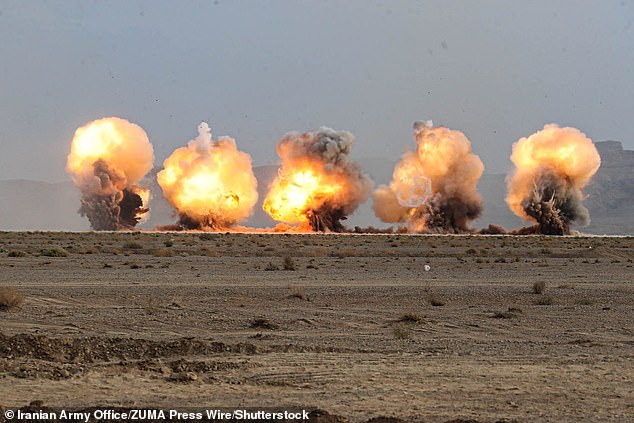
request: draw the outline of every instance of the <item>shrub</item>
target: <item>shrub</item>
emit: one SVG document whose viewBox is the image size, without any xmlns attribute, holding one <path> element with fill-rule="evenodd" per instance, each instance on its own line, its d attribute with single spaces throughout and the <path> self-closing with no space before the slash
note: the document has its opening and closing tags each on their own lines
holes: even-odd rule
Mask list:
<svg viewBox="0 0 634 423">
<path fill-rule="evenodd" d="M 22 251 L 11 251 L 8 253 L 8 257 L 15 257 L 13 258 L 21 257 L 25 257 L 26 255 L 26 253 Z"/>
<path fill-rule="evenodd" d="M 279 268 L 271 262 L 269 262 L 265 268 L 264 270 L 267 271 L 275 271 L 279 270 Z"/>
<path fill-rule="evenodd" d="M 24 300 L 25 296 L 14 289 L 6 287 L 2 287 L 0 290 L 0 311 L 7 311 L 11 309 L 19 306 Z"/>
<path fill-rule="evenodd" d="M 267 319 L 263 318 L 256 318 L 250 323 L 250 327 L 256 329 L 262 329 L 273 330 L 277 328 L 277 325 L 276 325 L 272 323 Z"/>
<path fill-rule="evenodd" d="M 419 323 L 423 321 L 423 317 L 417 313 L 415 312 L 411 312 L 411 311 L 403 314 L 399 319 L 400 322 L 409 323 Z"/>
<path fill-rule="evenodd" d="M 544 290 L 545 292 L 546 285 L 545 281 L 536 281 L 532 286 L 533 293 L 538 294 L 543 294 Z"/>
<path fill-rule="evenodd" d="M 446 305 L 445 304 L 445 303 L 438 295 L 434 293 L 430 293 L 428 297 L 429 302 L 432 306 L 437 307 Z"/>
<path fill-rule="evenodd" d="M 296 285 L 290 284 L 289 283 L 288 288 L 290 291 L 290 297 L 293 298 L 297 298 L 303 300 L 307 300 L 308 302 L 308 298 L 303 288 L 295 286 Z"/>
<path fill-rule="evenodd" d="M 128 241 L 124 243 L 122 247 L 125 249 L 142 249 L 143 247 L 140 243 L 133 241 Z"/>
<path fill-rule="evenodd" d="M 393 332 L 394 336 L 398 339 L 410 339 L 411 337 L 411 329 L 405 325 L 404 324 L 400 324 L 393 327 Z"/>
<path fill-rule="evenodd" d="M 60 247 L 53 247 L 49 249 L 43 249 L 41 250 L 41 254 L 42 256 L 53 257 L 65 257 L 69 256 L 69 252 L 64 249 Z"/>
<path fill-rule="evenodd" d="M 553 297 L 546 296 L 544 297 L 539 299 L 535 301 L 535 305 L 552 305 L 554 302 L 552 298 Z"/>
<path fill-rule="evenodd" d="M 165 248 L 159 248 L 154 251 L 154 256 L 157 257 L 171 257 L 174 255 L 172 251 L 172 250 Z"/>
<path fill-rule="evenodd" d="M 285 256 L 284 258 L 283 265 L 283 269 L 288 271 L 292 271 L 296 270 L 296 266 L 294 262 L 292 257 L 289 256 Z"/>
</svg>

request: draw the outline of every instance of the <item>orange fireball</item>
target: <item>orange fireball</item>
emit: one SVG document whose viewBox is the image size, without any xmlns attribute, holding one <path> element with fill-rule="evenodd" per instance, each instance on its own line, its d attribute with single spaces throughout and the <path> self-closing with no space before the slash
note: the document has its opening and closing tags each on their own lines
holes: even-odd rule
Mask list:
<svg viewBox="0 0 634 423">
<path fill-rule="evenodd" d="M 252 170 L 250 155 L 237 150 L 236 141 L 229 137 L 223 137 L 213 142 L 209 127 L 205 122 L 199 126 L 199 136 L 185 147 L 177 148 L 164 162 L 164 169 L 158 173 L 157 178 L 165 197 L 180 215 L 182 225 L 190 229 L 200 228 L 217 229 L 226 228 L 246 219 L 250 216 L 258 197 L 256 180 Z"/>
<path fill-rule="evenodd" d="M 277 146 L 277 152 L 283 161 L 277 177 L 272 184 L 263 204 L 263 209 L 275 220 L 289 224 L 296 225 L 302 230 L 337 231 L 344 230 L 340 221 L 355 210 L 357 206 L 367 199 L 372 183 L 368 176 L 353 162 L 348 159 L 354 139 L 353 135 L 346 131 L 337 131 L 322 127 L 319 131 L 302 134 L 291 132 L 284 136 Z"/>
<path fill-rule="evenodd" d="M 99 230 L 114 230 L 134 227 L 140 220 L 147 217 L 150 191 L 136 185 L 152 168 L 154 159 L 153 148 L 144 130 L 139 126 L 121 118 L 111 117 L 97 120 L 77 129 L 73 139 L 66 169 L 82 192 L 82 206 L 79 213 L 87 216 L 93 228 Z"/>
</svg>

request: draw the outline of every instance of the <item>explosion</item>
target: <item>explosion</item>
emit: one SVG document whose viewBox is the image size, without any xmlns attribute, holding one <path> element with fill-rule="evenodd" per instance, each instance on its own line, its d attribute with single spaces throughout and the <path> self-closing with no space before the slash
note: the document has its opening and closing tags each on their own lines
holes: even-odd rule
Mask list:
<svg viewBox="0 0 634 423">
<path fill-rule="evenodd" d="M 513 212 L 523 219 L 537 222 L 539 232 L 548 235 L 562 235 L 570 233 L 570 224 L 574 222 L 580 225 L 587 225 L 589 221 L 589 212 L 582 204 L 585 197 L 582 191 L 599 168 L 601 159 L 592 141 L 577 129 L 568 127 L 562 128 L 555 124 L 548 124 L 542 130 L 533 134 L 527 138 L 522 138 L 513 145 L 511 159 L 517 168 L 508 181 L 509 193 L 506 200 Z"/>
<path fill-rule="evenodd" d="M 187 229 L 221 229 L 229 227 L 248 218 L 251 214 L 258 197 L 257 182 L 252 170 L 250 156 L 238 150 L 234 139 L 227 137 L 220 137 L 217 141 L 213 140 L 208 124 L 203 122 L 198 127 L 199 136 L 195 139 L 188 142 L 188 146 L 176 149 L 164 162 L 164 169 L 158 173 L 157 178 L 165 197 L 176 210 L 180 217 L 180 226 Z"/>
<path fill-rule="evenodd" d="M 318 131 L 301 134 L 294 132 L 287 133 L 277 145 L 276 150 L 282 161 L 278 175 L 272 184 L 262 207 L 274 220 L 296 225 L 305 230 L 342 232 L 345 228 L 340 223 L 362 203 L 366 200 L 372 188 L 372 181 L 349 156 L 355 137 L 349 132 L 322 127 Z"/>
<path fill-rule="evenodd" d="M 150 196 L 149 190 L 141 188 L 136 185 L 152 168 L 154 159 L 153 148 L 144 130 L 139 126 L 121 118 L 112 117 L 96 120 L 76 130 L 72 143 L 71 151 L 68 156 L 66 169 L 71 175 L 75 185 L 79 187 L 82 196 L 80 214 L 88 217 L 92 228 L 96 230 L 117 230 L 134 228 L 141 219 L 147 216 L 149 210 L 147 206 Z"/>
<path fill-rule="evenodd" d="M 389 186 L 383 185 L 378 187 L 373 194 L 375 214 L 384 222 L 393 223 L 407 222 L 410 231 L 415 232 L 459 233 L 469 231 L 468 223 L 479 216 L 482 210 L 482 200 L 477 191 L 477 183 L 483 172 L 484 167 L 479 157 L 472 153 L 471 144 L 463 133 L 443 127 L 433 127 L 432 121 L 414 123 L 414 134 L 417 145 L 416 151 L 405 153 L 395 167 L 392 180 Z"/>
</svg>

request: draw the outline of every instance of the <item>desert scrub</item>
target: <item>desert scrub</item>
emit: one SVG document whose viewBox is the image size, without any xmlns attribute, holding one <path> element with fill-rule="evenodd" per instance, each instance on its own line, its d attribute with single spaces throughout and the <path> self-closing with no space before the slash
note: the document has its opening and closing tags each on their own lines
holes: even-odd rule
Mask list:
<svg viewBox="0 0 634 423">
<path fill-rule="evenodd" d="M 40 256 L 53 257 L 67 257 L 69 256 L 69 252 L 64 249 L 60 247 L 52 247 L 48 249 L 42 249 L 40 253 L 42 255 Z"/>
<path fill-rule="evenodd" d="M 309 299 L 306 294 L 304 289 L 295 285 L 289 283 L 288 288 L 290 292 L 289 298 L 297 298 L 303 300 L 309 301 Z"/>
<path fill-rule="evenodd" d="M 546 286 L 546 282 L 544 281 L 537 281 L 532 285 L 532 289 L 533 293 L 538 294 L 543 294 L 543 293 L 545 290 Z"/>
<path fill-rule="evenodd" d="M 292 257 L 290 256 L 285 256 L 283 262 L 283 269 L 287 271 L 292 271 L 296 270 L 296 266 Z"/>
<path fill-rule="evenodd" d="M 399 322 L 408 323 L 419 323 L 423 321 L 423 317 L 419 314 L 415 312 L 411 311 L 404 313 L 398 320 Z"/>
<path fill-rule="evenodd" d="M 21 293 L 17 291 L 13 288 L 5 287 L 0 287 L 0 311 L 7 311 L 19 306 L 24 300 L 25 296 Z"/>
<path fill-rule="evenodd" d="M 142 249 L 143 247 L 140 243 L 133 241 L 128 241 L 124 243 L 122 247 L 125 249 L 130 249 L 135 250 Z"/>
<path fill-rule="evenodd" d="M 23 251 L 11 251 L 8 253 L 8 257 L 18 258 L 19 257 L 25 257 L 26 255 L 27 254 Z"/>
</svg>

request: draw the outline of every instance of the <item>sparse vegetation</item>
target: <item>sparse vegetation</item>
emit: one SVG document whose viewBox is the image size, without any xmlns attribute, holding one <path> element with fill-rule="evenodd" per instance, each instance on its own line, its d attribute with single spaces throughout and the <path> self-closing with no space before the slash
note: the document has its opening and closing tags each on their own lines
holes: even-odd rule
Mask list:
<svg viewBox="0 0 634 423">
<path fill-rule="evenodd" d="M 125 249 L 135 250 L 142 249 L 143 247 L 139 242 L 131 241 L 127 241 L 121 246 Z"/>
<path fill-rule="evenodd" d="M 546 282 L 544 281 L 537 281 L 532 285 L 532 289 L 533 293 L 538 294 L 543 294 L 545 290 L 546 286 Z"/>
<path fill-rule="evenodd" d="M 548 296 L 545 296 L 539 299 L 534 302 L 535 305 L 552 305 L 554 302 L 552 297 Z"/>
<path fill-rule="evenodd" d="M 395 337 L 395 338 L 400 339 L 410 339 L 411 337 L 411 330 L 407 325 L 403 324 L 399 324 L 394 326 L 392 330 Z"/>
<path fill-rule="evenodd" d="M 575 301 L 576 306 L 577 305 L 592 305 L 593 303 L 593 301 L 587 298 L 580 298 Z"/>
<path fill-rule="evenodd" d="M 292 271 L 296 270 L 296 266 L 294 261 L 292 257 L 290 256 L 285 256 L 284 258 L 283 265 L 283 269 L 287 271 Z"/>
<path fill-rule="evenodd" d="M 568 282 L 570 283 L 564 283 L 559 285 L 558 288 L 563 289 L 575 289 L 576 287 L 576 283 L 572 282 Z"/>
<path fill-rule="evenodd" d="M 295 285 L 289 283 L 288 288 L 290 292 L 290 297 L 293 298 L 297 298 L 303 300 L 309 301 L 309 299 L 306 294 L 304 289 Z"/>
<path fill-rule="evenodd" d="M 506 319 L 515 318 L 516 316 L 516 314 L 509 311 L 504 311 L 500 312 L 495 312 L 492 317 L 495 318 L 502 319 Z"/>
<path fill-rule="evenodd" d="M 12 309 L 21 305 L 25 298 L 23 294 L 17 291 L 13 288 L 5 287 L 0 287 L 0 311 L 7 311 Z"/>
<path fill-rule="evenodd" d="M 26 255 L 27 254 L 23 251 L 15 250 L 14 251 L 10 251 L 8 254 L 8 257 L 18 258 L 19 257 L 25 257 Z"/>
<path fill-rule="evenodd" d="M 173 251 L 167 248 L 160 248 L 155 250 L 153 255 L 156 257 L 171 257 L 174 255 Z"/>
<path fill-rule="evenodd" d="M 249 324 L 250 328 L 257 329 L 275 330 L 278 326 L 272 323 L 267 319 L 263 318 L 256 318 Z"/>
<path fill-rule="evenodd" d="M 41 254 L 42 256 L 53 257 L 65 257 L 69 256 L 69 252 L 64 249 L 60 247 L 54 247 L 47 249 L 43 249 L 41 250 Z"/>
<path fill-rule="evenodd" d="M 434 293 L 429 293 L 428 296 L 428 300 L 431 305 L 435 307 L 445 306 L 445 301 L 436 294 Z"/>
<path fill-rule="evenodd" d="M 411 311 L 403 314 L 399 319 L 400 322 L 409 323 L 419 323 L 423 321 L 423 317 L 419 314 L 415 312 Z"/>
<path fill-rule="evenodd" d="M 275 271 L 279 270 L 278 266 L 275 265 L 271 262 L 270 261 L 264 269 L 266 271 Z"/>
</svg>

